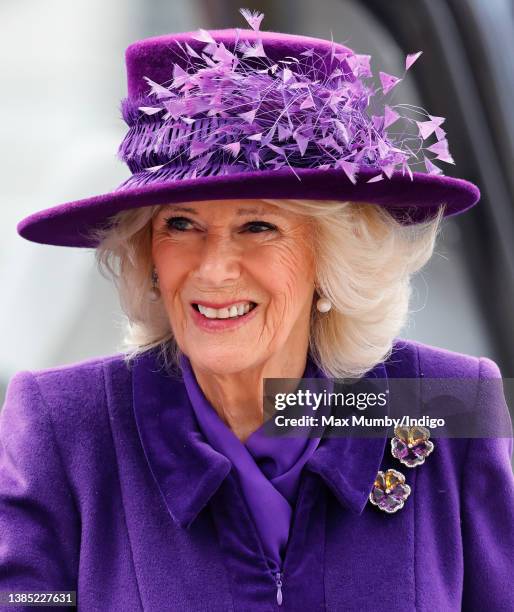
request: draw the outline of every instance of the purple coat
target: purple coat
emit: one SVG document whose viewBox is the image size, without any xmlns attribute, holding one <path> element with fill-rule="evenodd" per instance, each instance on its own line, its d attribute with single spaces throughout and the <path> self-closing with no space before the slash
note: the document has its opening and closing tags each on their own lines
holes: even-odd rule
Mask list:
<svg viewBox="0 0 514 612">
<path fill-rule="evenodd" d="M 76 590 L 79 610 L 88 611 L 262 612 L 267 611 L 355 611 L 388 610 L 445 612 L 463 610 L 514 611 L 514 478 L 511 466 L 512 438 L 437 439 L 435 450 L 421 467 L 401 469 L 387 446 L 388 438 L 324 438 L 303 469 L 284 566 L 282 606 L 277 606 L 275 581 L 263 557 L 261 544 L 228 459 L 211 448 L 200 433 L 182 382 L 159 373 L 150 351 L 129 370 L 119 354 L 46 370 L 19 372 L 11 379 L 0 421 L 0 590 Z M 500 377 L 496 363 L 398 338 L 392 357 L 384 363 L 389 377 Z M 413 490 L 403 509 L 388 515 L 367 501 L 378 469 L 399 468 Z M 479 407 L 493 418 L 505 418 L 506 404 L 478 394 Z"/>
</svg>

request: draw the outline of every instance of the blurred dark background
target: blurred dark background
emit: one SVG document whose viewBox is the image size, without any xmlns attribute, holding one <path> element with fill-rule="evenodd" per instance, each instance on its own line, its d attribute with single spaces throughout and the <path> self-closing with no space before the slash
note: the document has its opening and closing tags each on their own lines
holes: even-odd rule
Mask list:
<svg viewBox="0 0 514 612">
<path fill-rule="evenodd" d="M 296 0 L 235 2 L 228 0 L 151 1 L 143 0 L 73 0 L 51 0 L 44 2 L 3 2 L 0 6 L 3 105 L 2 140 L 3 196 L 0 252 L 1 308 L 0 398 L 9 378 L 18 370 L 50 367 L 118 351 L 124 321 L 113 288 L 96 272 L 92 251 L 33 245 L 16 236 L 15 225 L 24 216 L 45 207 L 111 190 L 129 174 L 114 155 L 126 129 L 118 109 L 126 87 L 123 51 L 134 39 L 199 28 L 248 27 L 238 10 L 242 6 L 265 13 L 261 29 L 309 35 L 342 42 L 360 53 L 371 53 L 373 74 L 381 70 L 401 76 L 405 55 L 422 49 L 424 53 L 394 92 L 394 102 L 418 104 L 434 115 L 446 117 L 445 128 L 456 165 L 441 164 L 445 173 L 473 181 L 481 188 L 482 200 L 471 212 L 446 220 L 434 258 L 416 279 L 411 319 L 401 336 L 479 356 L 488 356 L 497 362 L 505 378 L 514 376 L 514 196 L 513 162 L 514 34 L 512 2 L 501 0 L 366 0 Z"/>
</svg>

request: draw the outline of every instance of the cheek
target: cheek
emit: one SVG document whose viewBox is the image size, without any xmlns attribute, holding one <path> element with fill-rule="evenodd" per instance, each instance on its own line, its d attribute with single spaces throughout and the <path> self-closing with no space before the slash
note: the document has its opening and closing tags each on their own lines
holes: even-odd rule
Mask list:
<svg viewBox="0 0 514 612">
<path fill-rule="evenodd" d="M 171 318 L 177 315 L 178 295 L 179 288 L 183 285 L 191 267 L 191 255 L 178 244 L 166 239 L 155 239 L 152 244 L 152 255 L 159 279 L 159 287 L 161 291 L 162 297 Z"/>
<path fill-rule="evenodd" d="M 288 309 L 300 309 L 303 303 L 312 293 L 314 285 L 314 270 L 312 256 L 309 250 L 304 246 L 299 244 L 298 240 L 289 240 L 276 245 L 270 245 L 263 248 L 254 262 L 255 273 L 259 275 L 261 282 L 275 301 L 274 306 L 281 311 Z"/>
</svg>

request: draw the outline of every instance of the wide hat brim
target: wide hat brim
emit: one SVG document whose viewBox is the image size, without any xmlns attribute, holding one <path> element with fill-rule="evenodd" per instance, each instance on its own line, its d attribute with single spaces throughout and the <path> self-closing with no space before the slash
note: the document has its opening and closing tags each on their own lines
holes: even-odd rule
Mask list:
<svg viewBox="0 0 514 612">
<path fill-rule="evenodd" d="M 356 176 L 356 184 L 352 183 L 343 170 L 330 168 L 322 169 L 283 168 L 278 170 L 262 170 L 224 175 L 207 176 L 149 184 L 115 191 L 63 204 L 37 212 L 21 220 L 17 226 L 18 235 L 33 242 L 59 246 L 95 248 L 99 242 L 90 232 L 108 226 L 110 217 L 121 211 L 147 206 L 216 200 L 289 198 L 365 202 L 382 206 L 404 224 L 420 223 L 434 216 L 441 205 L 445 205 L 445 217 L 465 212 L 480 200 L 480 191 L 472 182 L 447 176 L 413 172 L 412 177 L 397 170 L 390 177 L 374 182 L 367 182 L 378 174 L 376 169 L 361 169 Z"/>
</svg>

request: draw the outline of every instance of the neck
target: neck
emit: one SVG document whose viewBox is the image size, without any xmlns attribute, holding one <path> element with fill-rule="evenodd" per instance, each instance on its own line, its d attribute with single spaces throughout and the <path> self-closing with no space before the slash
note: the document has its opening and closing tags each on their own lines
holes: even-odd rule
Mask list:
<svg viewBox="0 0 514 612">
<path fill-rule="evenodd" d="M 273 356 L 265 362 L 254 367 L 225 375 L 221 375 L 197 369 L 191 364 L 197 381 L 207 399 L 225 423 L 243 443 L 264 423 L 264 404 L 263 400 L 264 378 L 301 378 L 305 370 L 307 361 L 307 350 L 302 351 L 288 351 L 286 357 Z"/>
</svg>

